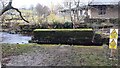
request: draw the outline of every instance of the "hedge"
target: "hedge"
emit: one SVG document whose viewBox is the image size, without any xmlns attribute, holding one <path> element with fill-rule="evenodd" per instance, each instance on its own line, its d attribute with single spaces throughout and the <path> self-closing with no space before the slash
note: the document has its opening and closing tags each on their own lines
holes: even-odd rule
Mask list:
<svg viewBox="0 0 120 68">
<path fill-rule="evenodd" d="M 100 35 L 98 34 L 95 35 L 94 43 L 93 41 L 92 43 L 93 35 L 94 33 L 92 29 L 35 29 L 33 33 L 34 37 L 33 35 L 32 42 L 41 43 L 43 43 L 48 44 L 46 43 L 51 44 L 89 44 L 87 45 L 94 44 L 101 44 L 99 45 L 103 44 L 102 41 L 102 39 Z"/>
</svg>

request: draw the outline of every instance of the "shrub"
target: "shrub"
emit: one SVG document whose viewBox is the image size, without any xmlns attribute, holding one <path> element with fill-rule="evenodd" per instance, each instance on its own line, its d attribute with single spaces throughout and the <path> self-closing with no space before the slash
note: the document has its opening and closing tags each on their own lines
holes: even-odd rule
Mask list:
<svg viewBox="0 0 120 68">
<path fill-rule="evenodd" d="M 63 28 L 73 28 L 73 23 L 71 22 L 65 22 L 63 26 L 65 27 Z"/>
<path fill-rule="evenodd" d="M 47 29 L 48 27 L 48 23 L 41 23 L 40 26 L 41 29 Z"/>
<path fill-rule="evenodd" d="M 63 28 L 63 25 L 59 22 L 53 22 L 52 26 L 53 26 L 54 29 L 59 29 Z"/>
</svg>

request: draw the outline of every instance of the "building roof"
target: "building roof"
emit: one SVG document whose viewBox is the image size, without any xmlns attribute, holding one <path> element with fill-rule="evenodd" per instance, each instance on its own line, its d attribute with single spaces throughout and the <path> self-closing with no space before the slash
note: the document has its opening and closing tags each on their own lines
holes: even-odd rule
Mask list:
<svg viewBox="0 0 120 68">
<path fill-rule="evenodd" d="M 119 2 L 120 0 L 93 0 L 90 2 L 103 2 L 101 3 L 108 2 Z"/>
<path fill-rule="evenodd" d="M 89 3 L 89 5 L 118 5 L 118 2 L 91 2 L 93 3 Z"/>
<path fill-rule="evenodd" d="M 118 5 L 118 3 L 120 0 L 94 0 L 90 2 L 89 5 Z"/>
</svg>

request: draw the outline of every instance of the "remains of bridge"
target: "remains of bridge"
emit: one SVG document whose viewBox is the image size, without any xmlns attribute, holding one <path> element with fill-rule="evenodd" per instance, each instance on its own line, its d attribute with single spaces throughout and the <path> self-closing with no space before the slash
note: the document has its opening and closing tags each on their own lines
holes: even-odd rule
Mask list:
<svg viewBox="0 0 120 68">
<path fill-rule="evenodd" d="M 92 29 L 38 29 L 34 30 L 34 33 L 31 41 L 29 41 L 33 43 L 46 44 L 68 44 L 73 45 L 71 44 L 80 45 L 80 44 L 87 45 L 101 45 L 105 43 L 108 44 L 108 38 L 101 38 L 103 37 L 99 34 L 95 34 Z"/>
</svg>

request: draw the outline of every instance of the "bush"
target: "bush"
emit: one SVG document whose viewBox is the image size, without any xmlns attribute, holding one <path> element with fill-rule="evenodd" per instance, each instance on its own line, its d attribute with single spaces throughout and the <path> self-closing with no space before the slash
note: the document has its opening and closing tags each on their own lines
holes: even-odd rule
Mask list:
<svg viewBox="0 0 120 68">
<path fill-rule="evenodd" d="M 40 26 L 41 29 L 47 29 L 48 27 L 48 23 L 44 22 L 45 23 L 41 23 Z"/>
<path fill-rule="evenodd" d="M 73 28 L 73 23 L 71 22 L 65 22 L 63 26 L 65 27 L 63 28 Z"/>
<path fill-rule="evenodd" d="M 59 22 L 53 22 L 52 26 L 53 26 L 54 29 L 59 29 L 63 28 L 63 25 Z"/>
<path fill-rule="evenodd" d="M 60 44 L 90 44 L 88 45 L 93 44 L 92 41 L 93 36 L 93 32 L 92 29 L 37 29 L 35 30 L 34 31 L 34 37 L 32 38 L 33 42 L 42 43 L 50 43 L 53 44 L 51 43 Z M 94 44 L 102 44 L 101 40 L 102 42 L 102 40 L 100 35 L 95 35 L 97 36 L 95 42 L 94 40 Z"/>
</svg>

